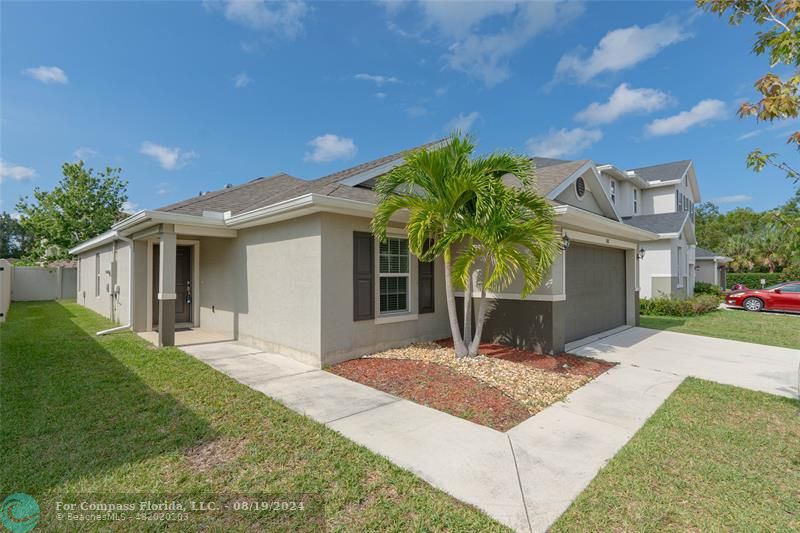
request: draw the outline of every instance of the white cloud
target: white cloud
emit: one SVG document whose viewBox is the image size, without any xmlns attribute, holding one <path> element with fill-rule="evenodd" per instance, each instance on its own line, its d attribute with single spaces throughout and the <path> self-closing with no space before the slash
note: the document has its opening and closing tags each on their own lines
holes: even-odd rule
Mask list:
<svg viewBox="0 0 800 533">
<path fill-rule="evenodd" d="M 37 175 L 36 171 L 33 168 L 16 165 L 11 164 L 1 159 L 0 160 L 0 183 L 4 182 L 8 179 L 16 181 L 28 181 Z"/>
<path fill-rule="evenodd" d="M 576 120 L 592 124 L 605 124 L 613 122 L 625 114 L 637 112 L 652 112 L 666 107 L 671 101 L 670 95 L 661 91 L 647 88 L 635 89 L 630 88 L 626 82 L 616 88 L 606 103 L 594 102 L 574 116 Z"/>
<path fill-rule="evenodd" d="M 750 195 L 742 194 L 737 194 L 735 195 L 730 195 L 713 198 L 710 202 L 717 204 L 739 204 L 746 203 L 752 200 L 752 198 Z"/>
<path fill-rule="evenodd" d="M 316 137 L 307 143 L 311 148 L 311 152 L 306 152 L 304 160 L 317 163 L 327 163 L 335 160 L 350 159 L 357 153 L 357 148 L 352 138 L 339 137 L 333 134 L 327 134 Z"/>
<path fill-rule="evenodd" d="M 444 96 L 448 91 L 448 87 L 439 87 L 441 88 L 437 88 L 435 92 L 435 95 L 439 97 Z"/>
<path fill-rule="evenodd" d="M 387 93 L 383 92 L 376 92 L 374 95 L 375 97 L 379 99 L 383 99 L 387 97 L 388 96 Z"/>
<path fill-rule="evenodd" d="M 233 79 L 233 83 L 235 88 L 243 88 L 250 84 L 253 80 L 249 77 L 247 73 L 243 72 L 236 75 Z"/>
<path fill-rule="evenodd" d="M 587 58 L 579 51 L 567 54 L 561 58 L 557 66 L 555 75 L 556 79 L 572 79 L 582 84 L 605 72 L 615 72 L 632 67 L 642 61 L 654 56 L 666 47 L 690 38 L 691 34 L 685 32 L 679 20 L 671 18 L 644 27 L 634 26 L 610 31 L 603 37 Z"/>
<path fill-rule="evenodd" d="M 359 73 L 354 76 L 354 79 L 358 80 L 375 82 L 374 83 L 379 86 L 382 86 L 386 84 L 395 84 L 401 82 L 397 77 L 391 76 L 377 75 L 365 73 Z"/>
<path fill-rule="evenodd" d="M 203 4 L 209 11 L 220 11 L 229 20 L 255 30 L 266 31 L 292 38 L 302 33 L 304 29 L 303 22 L 308 12 L 308 6 L 301 0 L 287 0 L 280 2 L 275 2 L 263 0 L 204 0 Z"/>
<path fill-rule="evenodd" d="M 161 196 L 169 194 L 175 190 L 175 187 L 171 183 L 167 182 L 160 182 L 156 188 L 156 193 Z"/>
<path fill-rule="evenodd" d="M 728 115 L 725 103 L 719 100 L 713 99 L 707 99 L 701 101 L 688 111 L 683 111 L 670 117 L 654 120 L 646 126 L 646 132 L 650 135 L 656 136 L 671 135 L 683 133 L 693 126 L 701 124 L 713 120 L 717 120 L 725 118 Z"/>
<path fill-rule="evenodd" d="M 139 152 L 152 158 L 158 162 L 160 166 L 166 170 L 175 170 L 183 167 L 191 160 L 199 156 L 193 151 L 188 151 L 177 147 L 171 148 L 148 141 L 144 141 Z"/>
<path fill-rule="evenodd" d="M 61 68 L 54 66 L 41 66 L 37 67 L 32 67 L 25 70 L 24 73 L 29 76 L 43 83 L 48 84 L 52 83 L 67 84 L 68 82 L 68 78 L 65 72 Z"/>
<path fill-rule="evenodd" d="M 406 108 L 405 112 L 409 117 L 414 118 L 418 118 L 426 115 L 428 111 L 427 108 L 421 105 L 413 105 Z"/>
<path fill-rule="evenodd" d="M 581 128 L 569 129 L 556 130 L 551 129 L 548 134 L 531 138 L 526 143 L 526 148 L 529 154 L 541 157 L 559 158 L 564 156 L 581 152 L 602 139 L 603 135 L 601 131 L 597 129 L 585 129 Z"/>
<path fill-rule="evenodd" d="M 457 131 L 464 133 L 466 133 L 470 131 L 474 124 L 481 116 L 477 111 L 474 111 L 468 114 L 460 113 L 446 124 L 444 129 L 448 132 Z"/>
<path fill-rule="evenodd" d="M 751 138 L 758 136 L 761 132 L 761 130 L 754 130 L 741 135 L 737 138 L 737 141 L 745 140 Z"/>
<path fill-rule="evenodd" d="M 97 156 L 98 152 L 93 149 L 89 147 L 80 147 L 73 151 L 74 157 L 78 160 L 86 160 L 93 157 Z"/>
<path fill-rule="evenodd" d="M 127 201 L 125 201 L 122 206 L 122 208 L 123 212 L 128 213 L 135 213 L 138 207 L 138 204 L 133 202 Z"/>
<path fill-rule="evenodd" d="M 584 10 L 582 4 L 574 2 L 551 2 L 535 1 L 516 4 L 511 2 L 480 3 L 476 2 L 441 2 L 431 1 L 425 3 L 429 14 L 450 11 L 453 17 L 448 23 L 443 16 L 435 16 L 436 23 L 457 40 L 449 46 L 445 59 L 450 68 L 480 80 L 487 86 L 491 87 L 508 79 L 511 75 L 509 58 L 538 34 L 555 26 L 562 26 L 578 16 Z M 510 23 L 494 32 L 480 33 L 475 27 L 482 19 L 478 16 L 493 17 L 511 14 Z M 451 12 L 459 12 L 463 6 L 473 6 L 473 10 L 458 16 Z M 484 4 L 482 10 L 475 7 Z"/>
</svg>

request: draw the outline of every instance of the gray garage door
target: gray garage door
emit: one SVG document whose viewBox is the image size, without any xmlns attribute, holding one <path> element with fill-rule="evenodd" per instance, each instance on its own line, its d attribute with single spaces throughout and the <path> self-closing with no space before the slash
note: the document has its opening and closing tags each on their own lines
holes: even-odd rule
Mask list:
<svg viewBox="0 0 800 533">
<path fill-rule="evenodd" d="M 625 251 L 617 249 L 584 245 L 573 243 L 566 252 L 566 343 L 625 324 L 626 307 L 625 288 Z"/>
</svg>

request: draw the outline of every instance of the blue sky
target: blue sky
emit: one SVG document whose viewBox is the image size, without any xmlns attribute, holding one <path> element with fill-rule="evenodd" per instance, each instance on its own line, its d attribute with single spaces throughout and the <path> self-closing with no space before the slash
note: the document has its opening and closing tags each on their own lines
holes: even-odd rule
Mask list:
<svg viewBox="0 0 800 533">
<path fill-rule="evenodd" d="M 307 180 L 440 137 L 456 126 L 475 133 L 481 152 L 501 148 L 555 157 L 587 158 L 628 168 L 682 159 L 695 160 L 703 200 L 716 200 L 724 210 L 742 205 L 765 210 L 786 201 L 793 185 L 776 171 L 753 174 L 744 167 L 745 154 L 754 147 L 788 152 L 783 143 L 791 125 L 762 125 L 734 116 L 739 101 L 753 96 L 751 85 L 765 71 L 768 61 L 750 54 L 756 28 L 747 25 L 733 28 L 714 16 L 700 15 L 690 2 L 649 2 L 525 3 L 503 2 L 301 2 L 266 3 L 226 1 L 195 2 L 119 2 L 2 3 L 0 94 L 2 209 L 12 211 L 17 199 L 37 187 L 50 188 L 59 180 L 61 163 L 82 157 L 92 167 L 122 167 L 133 208 L 153 208 L 208 190 L 283 171 Z"/>
</svg>

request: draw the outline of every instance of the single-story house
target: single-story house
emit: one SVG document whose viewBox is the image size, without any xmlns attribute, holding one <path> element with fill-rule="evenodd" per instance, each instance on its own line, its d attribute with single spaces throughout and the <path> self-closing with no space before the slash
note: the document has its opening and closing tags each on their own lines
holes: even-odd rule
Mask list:
<svg viewBox="0 0 800 533">
<path fill-rule="evenodd" d="M 420 263 L 408 250 L 402 212 L 392 222 L 388 242 L 379 243 L 369 231 L 376 200 L 372 189 L 376 178 L 403 163 L 405 150 L 312 181 L 280 174 L 209 192 L 154 210 L 142 210 L 115 224 L 110 230 L 70 250 L 78 259 L 78 302 L 137 332 L 157 330 L 159 345 L 173 345 L 176 326 L 224 333 L 239 341 L 320 366 L 407 343 L 449 337 L 442 262 Z M 486 328 L 485 339 L 525 346 L 551 353 L 563 351 L 569 342 L 638 321 L 638 260 L 640 243 L 658 238 L 654 232 L 624 223 L 601 184 L 599 168 L 590 160 L 567 162 L 536 159 L 539 192 L 553 203 L 565 249 L 536 293 L 521 300 L 518 286 L 489 296 L 497 301 Z"/>
<path fill-rule="evenodd" d="M 696 271 L 696 281 L 712 284 L 717 286 L 724 290 L 726 287 L 727 265 L 733 259 L 698 246 L 695 251 Z"/>
</svg>

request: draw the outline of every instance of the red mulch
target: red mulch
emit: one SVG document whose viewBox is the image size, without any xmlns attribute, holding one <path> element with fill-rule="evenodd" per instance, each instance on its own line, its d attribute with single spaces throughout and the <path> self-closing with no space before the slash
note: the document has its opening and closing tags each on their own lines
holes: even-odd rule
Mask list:
<svg viewBox="0 0 800 533">
<path fill-rule="evenodd" d="M 594 378 L 600 375 L 615 365 L 615 363 L 563 353 L 558 355 L 548 355 L 503 345 L 486 343 L 481 344 L 479 354 L 486 356 L 521 363 L 540 369 L 553 372 L 587 376 Z M 453 346 L 452 339 L 444 339 L 436 342 L 442 346 Z"/>
<path fill-rule="evenodd" d="M 498 390 L 470 377 L 462 375 L 442 365 L 421 361 L 386 359 L 356 359 L 343 362 L 330 368 L 331 372 L 351 380 L 485 426 L 501 431 L 506 431 L 530 417 L 530 411 Z"/>
</svg>

